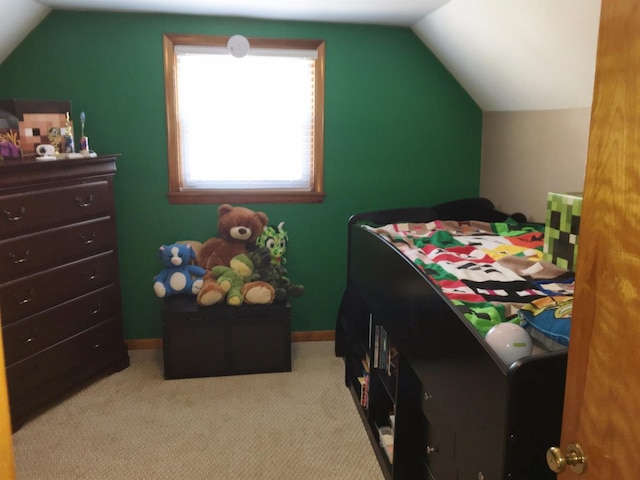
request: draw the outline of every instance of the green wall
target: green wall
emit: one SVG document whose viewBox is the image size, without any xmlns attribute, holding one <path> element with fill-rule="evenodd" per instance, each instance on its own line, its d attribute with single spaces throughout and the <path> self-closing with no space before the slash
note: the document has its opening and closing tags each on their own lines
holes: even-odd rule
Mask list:
<svg viewBox="0 0 640 480">
<path fill-rule="evenodd" d="M 53 11 L 0 66 L 0 98 L 71 99 L 75 123 L 78 127 L 80 110 L 87 113 L 86 131 L 92 149 L 100 153 L 121 153 L 115 185 L 125 335 L 129 339 L 160 337 L 160 302 L 152 292 L 152 277 L 161 269 L 155 253 L 159 245 L 181 239 L 203 240 L 216 235 L 217 205 L 170 205 L 167 200 L 167 158 L 162 45 L 162 33 L 188 33 L 322 39 L 326 41 L 325 168 L 325 202 L 318 204 L 249 204 L 244 206 L 266 212 L 274 224 L 284 220 L 291 239 L 287 256 L 291 279 L 306 286 L 305 296 L 292 300 L 293 331 L 332 330 L 345 280 L 347 222 L 350 214 L 369 210 L 431 204 L 478 194 L 482 111 L 409 28 L 340 24 L 306 23 L 210 17 Z"/>
</svg>

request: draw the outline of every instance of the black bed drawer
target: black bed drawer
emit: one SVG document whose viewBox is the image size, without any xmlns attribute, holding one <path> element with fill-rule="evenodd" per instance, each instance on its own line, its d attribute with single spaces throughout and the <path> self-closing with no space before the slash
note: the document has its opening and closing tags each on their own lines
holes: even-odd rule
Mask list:
<svg viewBox="0 0 640 480">
<path fill-rule="evenodd" d="M 431 421 L 425 418 L 424 423 L 425 435 L 423 447 L 423 462 L 434 480 L 443 480 L 456 479 L 457 475 L 455 442 L 456 435 L 454 431 L 446 420 L 442 418 Z"/>
</svg>

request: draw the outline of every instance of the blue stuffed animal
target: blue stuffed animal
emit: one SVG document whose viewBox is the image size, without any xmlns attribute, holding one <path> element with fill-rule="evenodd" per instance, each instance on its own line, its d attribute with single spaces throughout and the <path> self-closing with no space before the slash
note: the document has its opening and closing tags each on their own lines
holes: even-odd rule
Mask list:
<svg viewBox="0 0 640 480">
<path fill-rule="evenodd" d="M 203 277 L 207 274 L 204 269 L 191 263 L 196 257 L 195 250 L 188 244 L 177 244 L 163 245 L 159 248 L 158 255 L 161 258 L 164 268 L 159 274 L 154 277 L 153 289 L 157 296 L 162 298 L 173 295 L 182 294 L 197 295 L 202 287 L 203 283 Z"/>
</svg>

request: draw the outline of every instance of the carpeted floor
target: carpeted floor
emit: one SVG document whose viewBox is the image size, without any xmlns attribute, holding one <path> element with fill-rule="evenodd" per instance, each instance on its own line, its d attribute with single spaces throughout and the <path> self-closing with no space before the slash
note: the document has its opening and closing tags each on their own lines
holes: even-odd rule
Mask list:
<svg viewBox="0 0 640 480">
<path fill-rule="evenodd" d="M 343 384 L 343 361 L 333 355 L 333 342 L 305 342 L 292 345 L 292 372 L 164 381 L 162 369 L 162 352 L 158 350 L 130 351 L 131 367 L 97 382 L 26 424 L 13 436 L 18 480 L 216 480 L 286 479 L 305 480 L 382 480 L 382 474 L 348 389 Z"/>
</svg>

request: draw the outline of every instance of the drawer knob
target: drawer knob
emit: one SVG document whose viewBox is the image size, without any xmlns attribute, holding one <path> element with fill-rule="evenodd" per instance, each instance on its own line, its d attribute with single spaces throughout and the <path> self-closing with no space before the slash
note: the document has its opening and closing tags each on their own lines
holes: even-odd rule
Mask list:
<svg viewBox="0 0 640 480">
<path fill-rule="evenodd" d="M 85 272 L 85 275 L 88 281 L 92 281 L 96 279 L 98 275 L 98 271 L 93 271 L 95 272 Z"/>
<path fill-rule="evenodd" d="M 80 235 L 80 238 L 83 244 L 85 245 L 89 245 L 95 242 L 96 236 L 95 230 L 91 235 Z"/>
<path fill-rule="evenodd" d="M 102 346 L 104 339 L 104 334 L 99 334 L 97 338 L 95 340 L 93 344 L 93 348 L 96 349 L 100 349 Z"/>
<path fill-rule="evenodd" d="M 17 221 L 23 218 L 24 214 L 26 213 L 26 209 L 25 207 L 21 207 L 18 212 L 19 213 L 15 213 L 5 210 L 3 212 L 6 216 L 9 221 L 12 222 Z"/>
<path fill-rule="evenodd" d="M 97 315 L 101 310 L 101 304 L 102 303 L 98 302 L 95 307 L 91 312 L 91 315 Z"/>
<path fill-rule="evenodd" d="M 93 201 L 93 195 L 91 194 L 85 199 L 76 196 L 75 200 L 81 208 L 87 207 L 91 205 Z"/>
<path fill-rule="evenodd" d="M 33 289 L 30 289 L 29 294 L 30 295 L 24 297 L 16 294 L 14 297 L 17 301 L 19 306 L 20 305 L 24 305 L 32 301 L 34 293 L 35 293 Z"/>
<path fill-rule="evenodd" d="M 20 264 L 26 262 L 28 259 L 29 254 L 29 250 L 27 249 L 21 257 L 19 257 L 15 254 L 13 253 L 9 253 L 8 255 L 11 259 L 14 264 Z"/>
<path fill-rule="evenodd" d="M 434 453 L 439 453 L 439 451 L 437 447 L 434 447 L 427 445 L 425 450 L 427 455 L 436 454 Z"/>
<path fill-rule="evenodd" d="M 424 394 L 424 398 L 425 400 L 429 400 L 433 398 L 432 395 L 426 392 Z"/>
</svg>

